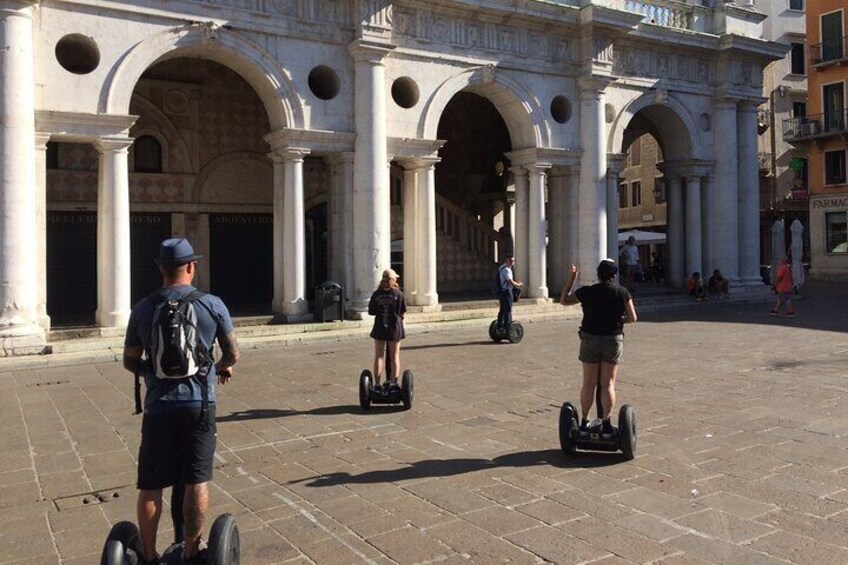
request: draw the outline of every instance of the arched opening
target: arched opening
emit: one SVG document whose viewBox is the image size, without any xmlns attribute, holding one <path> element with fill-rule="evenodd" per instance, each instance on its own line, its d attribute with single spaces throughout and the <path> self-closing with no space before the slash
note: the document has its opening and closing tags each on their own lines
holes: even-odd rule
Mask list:
<svg viewBox="0 0 848 565">
<path fill-rule="evenodd" d="M 195 284 L 203 290 L 221 295 L 234 314 L 271 314 L 272 283 L 273 169 L 263 137 L 271 131 L 268 112 L 256 91 L 240 74 L 226 66 L 208 60 L 180 57 L 161 61 L 144 71 L 134 86 L 128 110 L 139 117 L 129 134 L 135 141 L 129 155 L 131 301 L 136 302 L 162 285 L 154 260 L 161 240 L 173 236 L 187 236 L 202 256 Z M 48 224 L 47 264 L 48 276 L 48 311 L 53 327 L 93 324 L 97 300 L 97 256 L 98 154 L 91 144 L 59 143 L 48 147 L 47 196 Z"/>
<path fill-rule="evenodd" d="M 469 292 L 477 294 L 488 291 L 493 270 L 499 254 L 506 252 L 508 238 L 503 237 L 504 231 L 512 233 L 511 204 L 514 192 L 506 154 L 512 150 L 510 132 L 502 115 L 489 99 L 469 91 L 461 91 L 453 96 L 446 105 L 438 124 L 437 138 L 447 141 L 439 152 L 441 160 L 436 166 L 436 212 L 438 283 L 440 299 L 444 301 L 467 296 Z"/>
<path fill-rule="evenodd" d="M 668 256 L 666 239 L 667 223 L 667 214 L 665 178 L 661 170 L 661 164 L 665 161 L 662 147 L 658 140 L 650 133 L 644 133 L 632 141 L 625 151 L 623 167 L 619 175 L 618 192 L 618 246 L 623 245 L 629 235 L 636 234 L 640 258 L 640 268 L 636 275 L 636 284 L 659 285 L 665 283 L 665 273 L 668 268 L 667 262 Z"/>
<path fill-rule="evenodd" d="M 639 249 L 639 263 L 636 269 L 634 285 L 640 292 L 664 292 L 663 286 L 681 287 L 689 275 L 696 271 L 703 274 L 708 264 L 709 245 L 705 224 L 709 200 L 706 168 L 696 157 L 692 125 L 682 118 L 678 109 L 664 103 L 643 103 L 640 108 L 638 100 L 629 111 L 635 111 L 624 129 L 618 131 L 618 152 L 625 155 L 623 169 L 619 172 L 617 240 L 621 246 L 628 236 L 634 236 Z"/>
<path fill-rule="evenodd" d="M 144 210 L 169 217 L 171 234 L 189 238 L 205 257 L 199 264 L 197 286 L 220 296 L 234 314 L 268 314 L 273 293 L 272 238 L 273 168 L 267 156 L 267 145 L 263 138 L 271 129 L 263 102 L 251 85 L 232 69 L 216 62 L 191 58 L 174 58 L 155 64 L 143 73 L 134 90 L 131 111 L 140 116 L 132 130 L 147 133 L 137 140 L 135 149 L 153 133 L 163 141 L 162 146 L 174 149 L 168 160 L 168 169 L 157 173 L 138 169 L 130 175 L 131 210 L 134 216 L 144 202 Z M 147 239 L 155 245 L 154 237 L 147 237 L 149 225 L 133 222 L 131 236 L 140 242 Z M 141 272 L 133 272 L 133 296 L 152 290 L 139 288 L 143 280 Z M 153 248 L 138 251 L 152 257 L 157 249 Z"/>
</svg>

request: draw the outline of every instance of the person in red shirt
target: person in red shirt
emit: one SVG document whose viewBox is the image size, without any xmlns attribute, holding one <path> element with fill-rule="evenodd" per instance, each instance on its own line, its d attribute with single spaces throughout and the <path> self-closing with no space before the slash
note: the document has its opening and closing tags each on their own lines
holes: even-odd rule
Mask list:
<svg viewBox="0 0 848 565">
<path fill-rule="evenodd" d="M 777 301 L 774 308 L 768 313 L 774 317 L 779 315 L 782 304 L 786 304 L 786 316 L 794 318 L 795 314 L 792 298 L 792 293 L 794 286 L 793 276 L 791 268 L 787 261 L 786 257 L 781 257 L 778 262 L 778 265 L 773 287 L 777 295 Z"/>
</svg>

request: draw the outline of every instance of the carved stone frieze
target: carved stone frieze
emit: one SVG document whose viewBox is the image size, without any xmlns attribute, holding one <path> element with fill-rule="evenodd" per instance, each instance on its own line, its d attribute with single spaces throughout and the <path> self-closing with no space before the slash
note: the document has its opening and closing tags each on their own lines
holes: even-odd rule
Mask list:
<svg viewBox="0 0 848 565">
<path fill-rule="evenodd" d="M 351 2 L 335 0 L 192 0 L 196 3 L 219 6 L 231 9 L 263 13 L 275 16 L 283 16 L 301 22 L 314 22 L 349 25 L 352 21 Z"/>
<path fill-rule="evenodd" d="M 702 83 L 711 83 L 715 77 L 715 71 L 714 64 L 709 60 L 691 55 L 659 51 L 641 48 L 636 45 L 618 45 L 612 67 L 613 72 L 621 76 L 634 76 L 688 81 Z"/>
<path fill-rule="evenodd" d="M 397 40 L 410 40 L 446 44 L 468 49 L 498 52 L 502 54 L 542 60 L 552 63 L 574 62 L 576 50 L 576 39 L 560 33 L 544 31 L 520 26 L 513 22 L 503 23 L 486 21 L 439 13 L 432 11 L 406 7 L 395 9 L 394 16 L 393 37 Z"/>
</svg>

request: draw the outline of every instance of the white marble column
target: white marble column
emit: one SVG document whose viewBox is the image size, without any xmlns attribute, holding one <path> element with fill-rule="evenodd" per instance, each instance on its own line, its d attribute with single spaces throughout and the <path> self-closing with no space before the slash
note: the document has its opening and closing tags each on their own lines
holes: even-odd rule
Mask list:
<svg viewBox="0 0 848 565">
<path fill-rule="evenodd" d="M 35 154 L 35 187 L 34 194 L 36 214 L 35 220 L 36 236 L 35 249 L 37 264 L 37 272 L 35 281 L 36 291 L 36 310 L 38 317 L 38 324 L 46 331 L 50 331 L 50 319 L 47 313 L 47 210 L 46 202 L 47 198 L 46 194 L 47 178 L 46 160 L 47 144 L 50 138 L 50 134 L 36 133 Z"/>
<path fill-rule="evenodd" d="M 702 265 L 706 273 L 712 273 L 714 268 L 712 258 L 710 215 L 710 211 L 713 205 L 713 184 L 709 175 L 702 178 L 701 189 L 701 220 L 702 226 L 701 230 L 702 236 Z"/>
<path fill-rule="evenodd" d="M 351 151 L 329 155 L 325 160 L 330 167 L 331 173 L 330 226 L 330 279 L 343 285 L 346 298 L 350 296 L 350 286 L 352 282 L 352 264 L 351 249 L 353 236 L 352 215 L 353 171 L 354 155 Z"/>
<path fill-rule="evenodd" d="M 417 264 L 416 268 L 417 280 L 417 305 L 424 307 L 424 311 L 436 311 L 440 309 L 437 287 L 437 251 L 436 216 L 435 165 L 438 159 L 423 160 L 421 167 L 417 169 L 417 191 L 418 201 L 417 208 L 418 216 L 416 237 L 418 242 Z"/>
<path fill-rule="evenodd" d="M 272 306 L 275 317 L 288 322 L 299 322 L 311 319 L 306 298 L 306 249 L 303 167 L 304 157 L 309 153 L 309 149 L 295 148 L 286 148 L 274 150 L 274 297 Z M 282 180 L 278 179 L 282 172 Z"/>
<path fill-rule="evenodd" d="M 401 284 L 408 304 L 413 305 L 418 305 L 418 280 L 419 250 L 418 241 L 420 215 L 419 204 L 420 200 L 419 193 L 420 187 L 418 183 L 419 177 L 416 163 L 400 162 L 404 169 L 403 177 L 404 181 L 402 197 L 403 205 L 403 272 Z"/>
<path fill-rule="evenodd" d="M 607 253 L 606 177 L 607 165 L 604 113 L 604 89 L 607 82 L 593 79 L 581 80 L 580 89 L 580 137 L 582 144 L 579 197 L 579 246 L 580 268 L 584 273 L 594 273 L 600 260 L 606 257 Z M 583 283 L 588 284 L 585 276 Z"/>
<path fill-rule="evenodd" d="M 386 86 L 384 59 L 389 50 L 384 48 L 366 46 L 360 43 L 353 43 L 349 49 L 354 59 L 354 108 L 356 135 L 355 144 L 353 209 L 354 231 L 353 259 L 354 277 L 350 308 L 360 314 L 366 311 L 371 294 L 379 282 L 383 270 L 390 267 L 390 185 L 389 181 L 386 127 Z"/>
<path fill-rule="evenodd" d="M 35 179 L 34 66 L 32 2 L 4 2 L 0 10 L 0 45 L 4 46 L 0 60 L 0 174 L 0 292 L 0 356 L 42 352 L 44 341 L 44 330 L 39 324 L 38 289 L 34 283 L 38 276 L 38 258 L 32 244 L 38 240 L 34 188 Z"/>
<path fill-rule="evenodd" d="M 529 177 L 527 169 L 523 167 L 512 167 L 512 171 L 514 175 L 515 187 L 515 209 L 514 224 L 515 230 L 513 234 L 514 244 L 514 254 L 516 258 L 516 262 L 514 275 L 519 282 L 527 283 L 529 271 L 528 258 L 529 249 L 528 242 L 528 234 L 529 218 L 528 214 L 529 182 Z"/>
<path fill-rule="evenodd" d="M 739 228 L 738 205 L 738 175 L 737 122 L 736 99 L 717 99 L 714 103 L 714 129 L 715 163 L 713 207 L 710 211 L 710 237 L 712 268 L 719 269 L 732 281 L 739 281 Z"/>
<path fill-rule="evenodd" d="M 546 280 L 547 264 L 546 248 L 547 230 L 547 221 L 545 215 L 545 204 L 546 170 L 550 167 L 538 164 L 527 166 L 529 177 L 528 206 L 527 255 L 526 263 L 528 271 L 526 294 L 529 298 L 547 299 L 548 295 L 548 289 Z"/>
<path fill-rule="evenodd" d="M 565 222 L 566 226 L 565 235 L 566 259 L 565 264 L 567 268 L 572 264 L 579 265 L 580 260 L 579 241 L 579 192 L 580 168 L 576 166 L 571 166 L 565 180 L 564 195 L 565 193 Z M 566 279 L 563 278 L 563 285 Z"/>
<path fill-rule="evenodd" d="M 97 224 L 97 324 L 102 327 L 123 327 L 127 324 L 131 307 L 131 277 L 130 224 L 128 161 L 128 151 L 133 139 L 118 137 L 102 137 L 95 144 L 99 154 Z"/>
<path fill-rule="evenodd" d="M 738 171 L 739 241 L 739 282 L 744 285 L 763 286 L 760 274 L 759 189 L 759 174 L 757 160 L 757 105 L 753 102 L 746 102 L 740 105 L 738 116 L 738 150 L 739 166 Z"/>
<path fill-rule="evenodd" d="M 565 186 L 568 170 L 562 167 L 553 167 L 548 177 L 548 209 L 547 214 L 549 230 L 549 238 L 547 250 L 547 284 L 551 293 L 555 295 L 565 282 L 566 258 L 566 213 Z"/>
<path fill-rule="evenodd" d="M 607 234 L 607 252 L 606 256 L 618 261 L 619 201 L 619 175 L 624 166 L 626 155 L 620 154 L 609 154 L 608 159 L 606 194 Z"/>
<path fill-rule="evenodd" d="M 684 216 L 683 199 L 682 178 L 678 176 L 670 176 L 666 175 L 667 183 L 667 241 L 669 257 L 668 285 L 674 287 L 681 287 L 685 281 L 684 272 Z"/>
<path fill-rule="evenodd" d="M 685 273 L 687 277 L 692 273 L 697 271 L 702 273 L 702 277 L 705 276 L 702 260 L 702 243 L 701 236 L 702 232 L 701 219 L 701 184 L 700 177 L 692 175 L 686 178 L 685 211 Z"/>
</svg>

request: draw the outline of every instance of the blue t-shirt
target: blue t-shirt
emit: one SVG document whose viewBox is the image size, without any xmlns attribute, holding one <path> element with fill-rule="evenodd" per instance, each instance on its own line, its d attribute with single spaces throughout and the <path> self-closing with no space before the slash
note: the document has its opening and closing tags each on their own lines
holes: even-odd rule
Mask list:
<svg viewBox="0 0 848 565">
<path fill-rule="evenodd" d="M 201 404 L 202 400 L 201 378 L 196 376 L 179 379 L 161 379 L 154 376 L 151 365 L 147 364 L 143 374 L 145 380 L 146 392 L 144 406 L 146 412 L 159 413 Z M 153 314 L 161 293 L 168 299 L 180 299 L 196 289 L 188 284 L 163 288 L 160 292 L 142 299 L 133 309 L 130 316 L 125 339 L 125 347 L 144 347 L 146 358 L 150 356 L 149 344 Z M 204 294 L 194 302 L 198 320 L 198 334 L 202 343 L 211 351 L 215 339 L 225 336 L 233 331 L 233 324 L 228 310 L 220 298 L 210 294 Z M 215 402 L 215 388 L 216 374 L 214 364 L 207 375 L 208 399 L 210 403 Z"/>
<path fill-rule="evenodd" d="M 515 286 L 511 283 L 511 279 L 513 279 L 513 272 L 511 267 L 501 266 L 499 271 L 500 289 L 502 291 L 508 291 L 512 290 Z"/>
</svg>

